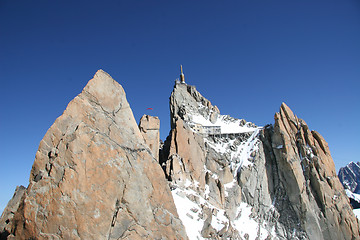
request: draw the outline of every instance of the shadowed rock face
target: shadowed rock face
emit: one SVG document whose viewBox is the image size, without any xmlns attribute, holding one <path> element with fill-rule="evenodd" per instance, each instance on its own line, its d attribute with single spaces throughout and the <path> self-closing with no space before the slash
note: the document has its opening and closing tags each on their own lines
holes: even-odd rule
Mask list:
<svg viewBox="0 0 360 240">
<path fill-rule="evenodd" d="M 339 177 L 341 183 L 343 184 L 344 188 L 350 190 L 351 192 L 359 194 L 360 192 L 360 163 L 350 162 L 348 165 L 339 169 L 338 177 Z"/>
<path fill-rule="evenodd" d="M 16 238 L 59 239 L 155 239 L 162 235 L 164 239 L 187 239 L 183 226 L 178 217 L 171 193 L 160 167 L 150 149 L 145 143 L 136 123 L 122 87 L 106 73 L 100 69 L 77 97 L 71 101 L 64 112 L 50 128 L 41 142 L 32 168 L 28 188 L 15 216 L 11 232 Z"/>
</svg>

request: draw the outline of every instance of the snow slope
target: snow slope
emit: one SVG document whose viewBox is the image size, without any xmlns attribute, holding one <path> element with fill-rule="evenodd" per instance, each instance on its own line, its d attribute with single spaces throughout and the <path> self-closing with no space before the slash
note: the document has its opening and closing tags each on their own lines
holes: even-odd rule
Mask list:
<svg viewBox="0 0 360 240">
<path fill-rule="evenodd" d="M 211 226 L 218 231 L 225 230 L 232 226 L 239 232 L 241 237 L 243 237 L 247 235 L 249 240 L 253 240 L 257 239 L 262 240 L 267 238 L 270 234 L 263 225 L 259 224 L 256 220 L 251 217 L 252 209 L 247 203 L 241 203 L 236 210 L 236 218 L 232 221 L 230 221 L 226 214 L 225 210 L 218 208 L 214 206 L 194 191 L 190 189 L 185 189 L 177 188 L 172 191 L 172 193 L 179 216 L 185 227 L 188 236 L 190 240 L 203 239 L 201 232 L 205 222 L 204 215 L 202 209 L 206 208 L 210 209 L 212 213 Z M 189 199 L 198 199 L 198 203 Z"/>
</svg>

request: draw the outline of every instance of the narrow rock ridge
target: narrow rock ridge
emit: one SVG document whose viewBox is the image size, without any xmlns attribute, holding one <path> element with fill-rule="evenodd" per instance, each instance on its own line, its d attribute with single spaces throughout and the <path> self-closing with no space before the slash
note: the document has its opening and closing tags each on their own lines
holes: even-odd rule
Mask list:
<svg viewBox="0 0 360 240">
<path fill-rule="evenodd" d="M 40 143 L 31 172 L 29 184 L 14 217 L 9 237 L 27 239 L 155 239 L 162 235 L 164 239 L 187 239 L 183 226 L 178 217 L 171 193 L 162 171 L 151 150 L 145 143 L 144 139 L 137 125 L 125 95 L 123 88 L 106 73 L 100 69 L 85 87 L 81 94 L 71 101 L 64 112 L 50 128 Z"/>
</svg>

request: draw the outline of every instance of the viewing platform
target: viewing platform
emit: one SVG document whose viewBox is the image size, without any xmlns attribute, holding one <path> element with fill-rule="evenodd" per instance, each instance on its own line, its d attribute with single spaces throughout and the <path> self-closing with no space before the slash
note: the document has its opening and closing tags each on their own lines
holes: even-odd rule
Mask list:
<svg viewBox="0 0 360 240">
<path fill-rule="evenodd" d="M 231 138 L 246 138 L 250 136 L 256 130 L 241 132 L 222 132 L 221 126 L 204 126 L 200 124 L 194 123 L 189 123 L 190 129 L 191 127 L 193 131 L 205 137 L 209 136 L 212 137 Z"/>
</svg>

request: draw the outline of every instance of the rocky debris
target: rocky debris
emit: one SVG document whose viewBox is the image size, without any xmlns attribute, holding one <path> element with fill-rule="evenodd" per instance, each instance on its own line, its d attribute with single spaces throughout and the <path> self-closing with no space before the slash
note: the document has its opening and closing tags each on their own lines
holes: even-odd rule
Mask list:
<svg viewBox="0 0 360 240">
<path fill-rule="evenodd" d="M 350 190 L 351 192 L 360 194 L 360 162 L 356 163 L 351 161 L 348 165 L 339 169 L 338 176 L 341 183 L 343 184 L 344 188 Z"/>
<path fill-rule="evenodd" d="M 147 115 L 143 115 L 139 123 L 139 128 L 141 133 L 144 138 L 145 142 L 150 148 L 156 160 L 159 161 L 159 157 L 160 139 L 160 131 L 159 133 L 160 127 L 160 121 L 158 117 L 151 116 Z"/>
<path fill-rule="evenodd" d="M 171 193 L 161 168 L 146 144 L 134 118 L 122 87 L 103 71 L 99 70 L 76 98 L 71 101 L 64 112 L 50 128 L 41 142 L 31 172 L 29 186 L 14 217 L 10 233 L 14 238 L 31 239 L 158 239 L 161 235 L 163 239 L 188 239 L 177 213 Z"/>
<path fill-rule="evenodd" d="M 9 201 L 2 214 L 0 218 L 0 239 L 6 239 L 6 237 L 10 234 L 11 230 L 11 223 L 12 225 L 14 215 L 18 208 L 22 198 L 26 190 L 27 189 L 23 186 L 17 186 L 13 196 L 11 200 Z"/>
</svg>

